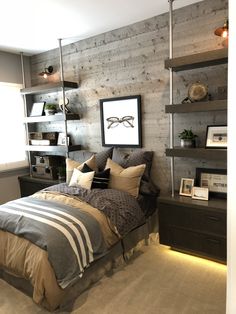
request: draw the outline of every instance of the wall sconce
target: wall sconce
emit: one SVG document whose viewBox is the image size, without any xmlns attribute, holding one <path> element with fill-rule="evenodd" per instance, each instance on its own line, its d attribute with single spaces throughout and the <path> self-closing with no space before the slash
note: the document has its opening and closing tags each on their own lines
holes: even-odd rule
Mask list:
<svg viewBox="0 0 236 314">
<path fill-rule="evenodd" d="M 225 20 L 224 25 L 221 27 L 217 28 L 214 32 L 215 35 L 220 36 L 224 38 L 227 38 L 228 37 L 229 29 L 228 24 L 228 20 Z"/>
<path fill-rule="evenodd" d="M 53 70 L 53 66 L 50 66 L 46 68 L 45 67 L 44 71 L 40 72 L 39 75 L 39 76 L 43 76 L 45 79 L 49 76 L 52 75 Z"/>
</svg>

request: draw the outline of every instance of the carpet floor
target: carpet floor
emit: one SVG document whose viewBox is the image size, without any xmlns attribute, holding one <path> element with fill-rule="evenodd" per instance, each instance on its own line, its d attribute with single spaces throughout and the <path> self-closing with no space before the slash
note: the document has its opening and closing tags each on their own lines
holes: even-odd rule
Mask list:
<svg viewBox="0 0 236 314">
<path fill-rule="evenodd" d="M 129 261 L 124 267 L 120 267 L 110 276 L 106 276 L 92 287 L 76 299 L 72 310 L 59 313 L 87 314 L 225 314 L 226 294 L 226 266 L 199 258 L 171 251 L 167 247 L 151 244 L 152 245 L 142 247 Z M 6 283 L 0 279 L 0 314 L 16 314 L 20 313 L 27 314 L 50 313 L 45 310 L 35 305 L 30 298 Z"/>
</svg>

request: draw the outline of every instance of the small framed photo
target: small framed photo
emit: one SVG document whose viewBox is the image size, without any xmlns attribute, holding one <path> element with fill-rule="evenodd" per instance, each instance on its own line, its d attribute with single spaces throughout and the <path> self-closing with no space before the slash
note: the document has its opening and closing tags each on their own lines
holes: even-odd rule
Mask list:
<svg viewBox="0 0 236 314">
<path fill-rule="evenodd" d="M 57 145 L 64 146 L 66 145 L 66 137 L 65 133 L 60 133 L 59 132 L 58 137 Z M 68 136 L 67 135 L 67 139 L 68 147 L 70 142 L 70 137 Z"/>
<path fill-rule="evenodd" d="M 227 126 L 225 125 L 209 125 L 208 127 L 207 125 L 206 139 L 206 143 L 205 147 L 208 148 L 215 148 L 219 149 L 220 148 L 224 149 L 227 148 Z"/>
<path fill-rule="evenodd" d="M 32 108 L 30 114 L 30 116 L 42 116 L 43 114 L 43 113 L 45 102 L 36 102 L 38 103 L 33 103 Z"/>
<path fill-rule="evenodd" d="M 181 181 L 179 194 L 184 196 L 188 196 L 191 197 L 192 195 L 192 189 L 194 185 L 194 179 L 186 178 L 182 178 Z"/>
<path fill-rule="evenodd" d="M 204 200 L 208 200 L 209 196 L 209 192 L 208 188 L 199 187 L 195 187 L 195 185 L 192 189 L 192 197 L 193 199 Z"/>
<path fill-rule="evenodd" d="M 225 169 L 221 169 L 201 168 L 196 168 L 196 185 L 200 187 L 204 187 L 209 189 L 209 195 L 214 197 L 221 198 L 227 198 L 227 170 Z"/>
</svg>

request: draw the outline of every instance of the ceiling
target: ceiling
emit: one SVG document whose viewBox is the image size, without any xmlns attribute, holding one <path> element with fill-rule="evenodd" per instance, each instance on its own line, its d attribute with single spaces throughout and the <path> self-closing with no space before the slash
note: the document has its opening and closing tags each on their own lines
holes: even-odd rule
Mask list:
<svg viewBox="0 0 236 314">
<path fill-rule="evenodd" d="M 167 12 L 169 8 L 168 0 L 65 0 L 6 0 L 1 6 L 0 33 L 0 50 L 17 53 L 22 52 L 31 55 L 52 49 L 58 46 L 58 38 L 65 39 L 61 43 L 66 44 L 83 39 L 124 26 Z M 195 3 L 201 0 L 175 0 L 173 4 L 174 9 Z"/>
</svg>

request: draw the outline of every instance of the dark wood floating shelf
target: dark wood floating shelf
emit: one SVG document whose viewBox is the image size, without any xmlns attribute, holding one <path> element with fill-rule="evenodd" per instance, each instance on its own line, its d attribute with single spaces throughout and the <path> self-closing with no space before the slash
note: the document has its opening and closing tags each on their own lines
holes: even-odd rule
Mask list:
<svg viewBox="0 0 236 314">
<path fill-rule="evenodd" d="M 171 195 L 161 195 L 158 199 L 158 201 L 160 201 L 163 203 L 178 205 L 178 204 L 182 206 L 188 207 L 191 206 L 191 208 L 196 207 L 194 208 L 206 209 L 213 208 L 214 210 L 217 209 L 227 210 L 227 200 L 225 199 L 221 199 L 211 198 L 207 201 L 200 200 L 196 200 L 189 197 L 178 195 L 177 191 L 174 196 L 173 198 Z"/>
<path fill-rule="evenodd" d="M 42 116 L 38 116 L 26 117 L 24 120 L 25 123 L 29 123 L 46 122 L 52 122 L 61 121 L 76 120 L 80 120 L 80 118 L 79 114 L 75 114 L 71 113 L 73 114 L 65 114 L 67 115 L 61 114 L 56 115 Z"/>
<path fill-rule="evenodd" d="M 227 110 L 227 100 L 225 99 L 223 100 L 216 100 L 200 102 L 190 103 L 179 104 L 167 105 L 165 107 L 165 112 L 168 113 L 182 113 L 201 112 L 216 111 Z"/>
<path fill-rule="evenodd" d="M 225 48 L 223 49 L 219 49 L 200 53 L 189 55 L 184 56 L 165 60 L 165 68 L 167 69 L 172 68 L 173 71 L 180 71 L 198 68 L 216 65 L 223 64 L 228 62 L 228 50 L 229 49 Z"/>
<path fill-rule="evenodd" d="M 67 150 L 66 146 L 62 146 L 58 145 L 57 146 L 53 146 L 47 145 L 49 146 L 39 145 L 40 146 L 32 145 L 26 145 L 26 150 L 29 151 L 42 151 L 53 152 L 64 153 L 64 155 L 67 151 Z M 74 151 L 79 150 L 81 149 L 81 145 L 72 145 L 68 147 L 68 151 L 70 152 Z"/>
<path fill-rule="evenodd" d="M 221 160 L 226 161 L 227 159 L 227 149 L 215 149 L 195 148 L 189 148 L 175 147 L 172 149 L 170 148 L 166 149 L 166 156 L 171 157 L 177 157 L 194 158 L 198 158 L 214 160 Z"/>
<path fill-rule="evenodd" d="M 35 86 L 27 88 L 21 89 L 21 93 L 25 95 L 33 94 L 37 94 L 55 92 L 61 90 L 62 90 L 63 86 L 66 90 L 72 89 L 76 89 L 78 88 L 78 84 L 76 82 L 64 81 L 60 81 L 58 82 L 48 83 L 46 84 Z"/>
</svg>

